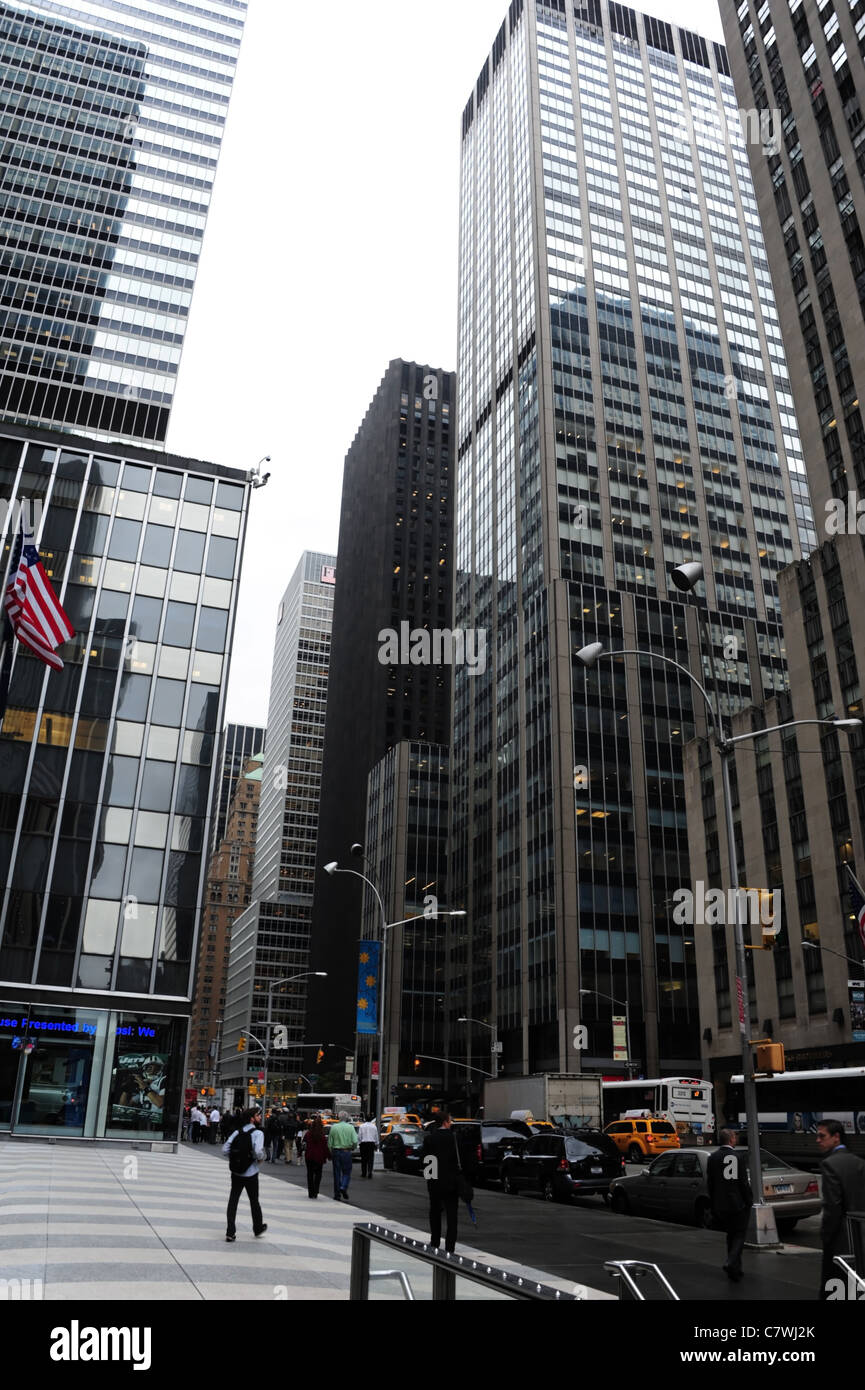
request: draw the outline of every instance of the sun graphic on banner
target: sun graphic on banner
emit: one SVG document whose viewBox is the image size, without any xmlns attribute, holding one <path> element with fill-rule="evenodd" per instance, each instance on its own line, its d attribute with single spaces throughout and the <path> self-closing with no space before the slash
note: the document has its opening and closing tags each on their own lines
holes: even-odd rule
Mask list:
<svg viewBox="0 0 865 1390">
<path fill-rule="evenodd" d="M 361 952 L 360 955 L 359 960 L 361 964 L 367 964 L 370 958 L 369 953 L 365 952 Z"/>
<path fill-rule="evenodd" d="M 365 1011 L 368 1007 L 368 1002 L 365 998 L 360 998 L 357 1002 L 357 1006 L 360 1011 Z"/>
<path fill-rule="evenodd" d="M 376 983 L 376 977 L 373 975 L 368 975 L 365 980 L 365 983 L 368 988 L 374 987 Z"/>
</svg>

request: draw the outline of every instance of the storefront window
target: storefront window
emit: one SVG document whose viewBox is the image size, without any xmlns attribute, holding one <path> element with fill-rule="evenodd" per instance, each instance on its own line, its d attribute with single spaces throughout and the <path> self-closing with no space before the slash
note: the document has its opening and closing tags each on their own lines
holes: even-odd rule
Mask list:
<svg viewBox="0 0 865 1390">
<path fill-rule="evenodd" d="M 103 1053 L 108 1015 L 97 1011 L 58 1008 L 44 1005 L 23 1006 L 15 1012 L 6 1004 L 0 1006 L 0 1053 L 5 1057 L 0 1072 L 0 1125 L 14 1133 L 92 1135 L 95 1131 L 97 1095 L 91 1084 L 95 1056 Z"/>
<path fill-rule="evenodd" d="M 134 1134 L 170 1139 L 177 1138 L 184 1046 L 184 1020 L 147 1015 L 117 1014 L 116 1035 L 105 1135 Z"/>
</svg>

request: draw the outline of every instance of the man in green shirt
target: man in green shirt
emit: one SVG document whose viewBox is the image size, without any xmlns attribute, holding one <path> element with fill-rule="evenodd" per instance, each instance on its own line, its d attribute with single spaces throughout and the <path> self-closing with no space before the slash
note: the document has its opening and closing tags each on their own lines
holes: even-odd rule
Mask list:
<svg viewBox="0 0 865 1390">
<path fill-rule="evenodd" d="M 353 1151 L 358 1148 L 358 1139 L 354 1126 L 350 1123 L 347 1112 L 340 1112 L 337 1123 L 328 1127 L 327 1141 L 333 1164 L 334 1182 L 334 1200 L 349 1200 L 348 1190 L 351 1177 Z"/>
</svg>

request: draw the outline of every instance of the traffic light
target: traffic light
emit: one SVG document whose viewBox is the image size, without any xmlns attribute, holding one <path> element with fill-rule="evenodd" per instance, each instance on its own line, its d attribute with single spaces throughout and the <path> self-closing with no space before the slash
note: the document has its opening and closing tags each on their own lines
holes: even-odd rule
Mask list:
<svg viewBox="0 0 865 1390">
<path fill-rule="evenodd" d="M 319 1048 L 317 1052 L 316 1062 L 319 1064 L 323 1061 L 325 1053 L 323 1048 Z"/>
<path fill-rule="evenodd" d="M 415 1073 L 419 1070 L 421 1064 L 421 1060 L 419 1057 L 415 1057 L 413 1062 Z"/>
<path fill-rule="evenodd" d="M 257 1086 L 255 1082 L 250 1081 L 248 1084 L 248 1092 L 250 1096 L 255 1096 L 257 1093 Z"/>
<path fill-rule="evenodd" d="M 785 1056 L 784 1047 L 782 1043 L 765 1042 L 757 1045 L 756 1054 L 757 1063 L 756 1067 L 757 1073 L 783 1073 L 785 1069 Z"/>
<path fill-rule="evenodd" d="M 246 1038 L 243 1036 L 241 1036 L 238 1041 L 237 1046 L 237 1052 L 241 1053 L 245 1052 L 246 1048 Z"/>
</svg>

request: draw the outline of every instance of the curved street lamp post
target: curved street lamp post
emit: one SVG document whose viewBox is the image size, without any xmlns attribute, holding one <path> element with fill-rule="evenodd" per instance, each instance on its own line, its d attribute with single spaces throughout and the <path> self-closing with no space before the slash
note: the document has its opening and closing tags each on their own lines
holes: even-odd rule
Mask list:
<svg viewBox="0 0 865 1390">
<path fill-rule="evenodd" d="M 320 971 L 306 971 L 271 982 L 268 986 L 268 1002 L 266 1026 L 266 1045 L 264 1049 L 264 1093 L 262 1101 L 262 1115 L 266 1115 L 269 1054 L 272 1049 L 272 1015 L 273 993 L 275 989 L 281 986 L 301 979 L 313 977 L 326 977 L 328 972 Z"/>
<path fill-rule="evenodd" d="M 381 1120 L 385 1090 L 385 1026 L 387 991 L 387 933 L 392 928 L 414 922 L 433 921 L 441 917 L 466 916 L 465 910 L 437 911 L 429 917 L 421 914 L 387 923 L 383 901 L 377 886 L 367 874 L 353 869 L 340 868 L 336 860 L 324 865 L 324 871 L 330 875 L 345 873 L 358 877 L 371 888 L 377 899 L 382 919 L 382 945 L 379 980 L 380 989 L 378 1025 L 377 1029 L 379 1074 L 377 1092 L 376 1121 L 379 1134 L 381 1134 Z M 360 845 L 354 845 L 351 852 L 362 851 Z"/>
</svg>

